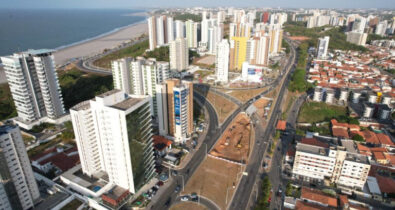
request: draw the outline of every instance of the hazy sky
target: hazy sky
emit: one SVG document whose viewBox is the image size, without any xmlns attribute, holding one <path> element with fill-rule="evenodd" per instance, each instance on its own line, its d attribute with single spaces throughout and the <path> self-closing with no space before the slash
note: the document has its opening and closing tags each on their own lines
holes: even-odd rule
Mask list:
<svg viewBox="0 0 395 210">
<path fill-rule="evenodd" d="M 178 7 L 201 6 L 222 6 L 249 7 L 253 6 L 260 7 L 287 7 L 324 8 L 395 8 L 395 0 L 1 0 L 0 8 L 120 8 L 153 7 Z"/>
</svg>

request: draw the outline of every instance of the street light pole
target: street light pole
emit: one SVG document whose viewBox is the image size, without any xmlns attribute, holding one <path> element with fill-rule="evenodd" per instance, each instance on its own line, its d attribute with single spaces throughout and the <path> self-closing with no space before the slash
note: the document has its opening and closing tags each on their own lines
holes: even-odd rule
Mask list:
<svg viewBox="0 0 395 210">
<path fill-rule="evenodd" d="M 226 199 L 226 205 L 228 202 L 228 192 L 231 187 L 234 189 L 235 187 L 235 185 L 231 185 L 233 186 L 227 188 Z"/>
</svg>

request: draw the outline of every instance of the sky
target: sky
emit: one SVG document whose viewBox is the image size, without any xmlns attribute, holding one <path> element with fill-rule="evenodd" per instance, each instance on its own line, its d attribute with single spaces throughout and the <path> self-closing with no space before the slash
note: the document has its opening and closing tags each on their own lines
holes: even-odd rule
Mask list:
<svg viewBox="0 0 395 210">
<path fill-rule="evenodd" d="M 1 0 L 0 8 L 32 8 L 36 9 L 43 8 L 123 8 L 121 9 L 130 8 L 175 7 L 180 7 L 203 6 L 207 7 L 222 6 L 247 7 L 264 7 L 307 8 L 386 8 L 388 9 L 395 8 L 395 0 Z"/>
</svg>

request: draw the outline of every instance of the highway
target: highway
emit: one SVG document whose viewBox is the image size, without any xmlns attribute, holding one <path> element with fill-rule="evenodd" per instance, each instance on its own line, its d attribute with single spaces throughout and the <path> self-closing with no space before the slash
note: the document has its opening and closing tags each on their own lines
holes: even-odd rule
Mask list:
<svg viewBox="0 0 395 210">
<path fill-rule="evenodd" d="M 282 101 L 284 93 L 287 87 L 290 80 L 292 71 L 294 70 L 293 66 L 296 58 L 294 46 L 290 42 L 292 57 L 288 63 L 285 67 L 286 70 L 284 82 L 283 82 L 275 104 L 270 118 L 264 131 L 262 131 L 261 126 L 256 126 L 256 144 L 251 155 L 249 162 L 245 171 L 248 173 L 248 176 L 243 176 L 240 182 L 231 204 L 227 209 L 233 209 L 237 210 L 242 209 L 247 209 L 250 200 L 251 194 L 254 188 L 260 188 L 261 175 L 259 174 L 263 161 L 264 154 L 267 149 L 271 135 L 275 132 L 275 125 L 279 115 Z M 276 164 L 272 164 L 271 171 L 275 171 L 279 172 L 279 169 Z M 258 118 L 255 114 L 252 118 L 253 122 L 257 122 Z M 273 186 L 277 183 L 272 183 Z M 276 81 L 274 85 L 276 85 Z"/>
</svg>

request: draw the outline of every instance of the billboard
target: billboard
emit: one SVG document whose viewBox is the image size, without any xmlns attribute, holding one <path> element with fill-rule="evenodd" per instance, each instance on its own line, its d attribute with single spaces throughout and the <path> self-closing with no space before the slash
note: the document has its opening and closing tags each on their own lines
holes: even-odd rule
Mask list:
<svg viewBox="0 0 395 210">
<path fill-rule="evenodd" d="M 181 107 L 180 100 L 180 92 L 176 91 L 174 91 L 174 102 L 175 118 L 175 123 L 176 125 L 180 125 L 181 124 L 180 119 L 180 105 Z"/>
<path fill-rule="evenodd" d="M 248 68 L 248 75 L 255 75 L 255 69 L 251 68 Z"/>
</svg>

